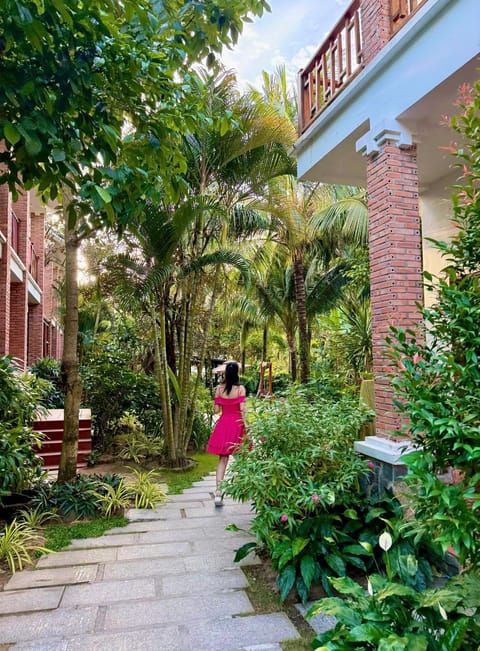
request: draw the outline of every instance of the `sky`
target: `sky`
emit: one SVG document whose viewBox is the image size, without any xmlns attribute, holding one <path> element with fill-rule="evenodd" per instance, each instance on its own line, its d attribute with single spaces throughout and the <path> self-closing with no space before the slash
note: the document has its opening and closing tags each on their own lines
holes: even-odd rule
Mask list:
<svg viewBox="0 0 480 651">
<path fill-rule="evenodd" d="M 246 23 L 237 45 L 232 51 L 225 50 L 222 56 L 223 63 L 227 68 L 236 70 L 240 86 L 252 85 L 259 89 L 262 88 L 261 70 L 271 73 L 280 65 L 285 64 L 290 80 L 295 83 L 296 74 L 311 58 L 352 0 L 269 0 L 271 12 L 263 15 L 260 19 L 256 18 L 253 23 Z"/>
</svg>

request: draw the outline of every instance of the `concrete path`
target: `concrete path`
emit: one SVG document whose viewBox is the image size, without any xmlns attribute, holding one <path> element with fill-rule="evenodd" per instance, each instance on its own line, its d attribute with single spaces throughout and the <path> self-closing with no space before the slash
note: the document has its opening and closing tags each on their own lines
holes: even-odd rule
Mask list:
<svg viewBox="0 0 480 651">
<path fill-rule="evenodd" d="M 230 522 L 247 530 L 252 516 L 249 506 L 236 504 L 227 498 L 223 507 L 217 508 L 213 505 L 214 476 L 209 476 L 180 495 L 171 496 L 166 504 L 153 511 L 132 510 L 127 514 L 131 522 L 124 528 L 112 529 L 100 538 L 73 541 L 68 550 L 42 557 L 34 570 L 16 572 L 0 593 L 0 648 L 27 651 L 187 651 L 280 651 L 280 641 L 298 638 L 298 632 L 285 614 L 255 615 L 245 590 L 247 579 L 238 565 L 233 562 L 234 550 L 252 539 L 244 534 L 224 530 Z M 241 565 L 259 562 L 248 556 Z"/>
</svg>

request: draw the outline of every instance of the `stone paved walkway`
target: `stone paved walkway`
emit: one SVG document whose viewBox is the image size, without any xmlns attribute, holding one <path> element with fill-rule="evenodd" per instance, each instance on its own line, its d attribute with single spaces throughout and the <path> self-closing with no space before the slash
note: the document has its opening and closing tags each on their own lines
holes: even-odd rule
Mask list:
<svg viewBox="0 0 480 651">
<path fill-rule="evenodd" d="M 248 505 L 236 504 L 226 498 L 223 508 L 215 508 L 212 497 L 215 481 L 213 476 L 209 476 L 180 495 L 171 496 L 166 504 L 153 511 L 131 510 L 128 515 L 131 522 L 124 528 L 112 529 L 100 538 L 73 541 L 68 550 L 42 557 L 34 570 L 16 572 L 0 594 L 0 647 L 24 651 L 184 651 L 280 651 L 280 641 L 299 637 L 297 631 L 285 614 L 255 615 L 245 590 L 247 579 L 238 565 L 233 562 L 234 550 L 252 539 L 243 534 L 226 531 L 225 526 L 232 522 L 247 529 L 252 516 Z M 255 564 L 256 558 L 247 557 L 241 564 Z"/>
</svg>

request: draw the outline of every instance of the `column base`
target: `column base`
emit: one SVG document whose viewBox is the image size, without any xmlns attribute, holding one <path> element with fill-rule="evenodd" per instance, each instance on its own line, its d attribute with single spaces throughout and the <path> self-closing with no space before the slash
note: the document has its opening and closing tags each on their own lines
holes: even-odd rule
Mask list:
<svg viewBox="0 0 480 651">
<path fill-rule="evenodd" d="M 401 460 L 402 455 L 406 454 L 414 449 L 408 440 L 400 442 L 393 441 L 376 436 L 368 436 L 362 441 L 356 441 L 354 444 L 354 449 L 375 465 L 371 473 L 362 480 L 362 488 L 369 497 L 380 497 L 387 491 L 391 491 L 396 480 L 407 473 L 407 468 Z"/>
</svg>

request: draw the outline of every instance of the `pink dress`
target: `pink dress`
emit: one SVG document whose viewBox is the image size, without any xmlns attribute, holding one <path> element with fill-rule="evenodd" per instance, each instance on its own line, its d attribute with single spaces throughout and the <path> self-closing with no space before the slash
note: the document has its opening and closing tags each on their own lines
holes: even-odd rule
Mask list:
<svg viewBox="0 0 480 651">
<path fill-rule="evenodd" d="M 217 396 L 214 401 L 216 405 L 221 405 L 222 409 L 221 415 L 215 425 L 207 446 L 207 452 L 217 455 L 229 455 L 234 453 L 236 449 L 242 442 L 245 432 L 240 405 L 245 401 L 245 396 L 242 395 L 235 398 L 225 398 Z"/>
</svg>

